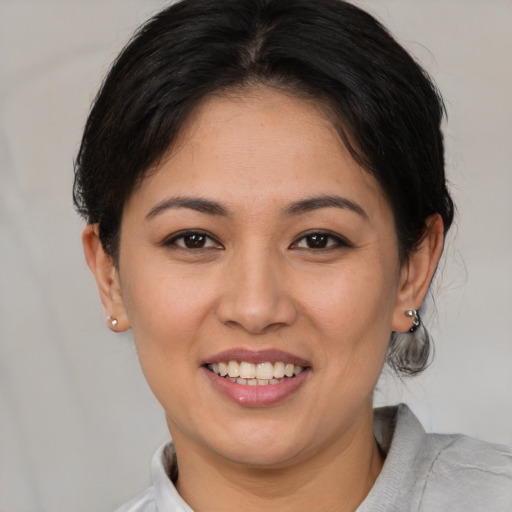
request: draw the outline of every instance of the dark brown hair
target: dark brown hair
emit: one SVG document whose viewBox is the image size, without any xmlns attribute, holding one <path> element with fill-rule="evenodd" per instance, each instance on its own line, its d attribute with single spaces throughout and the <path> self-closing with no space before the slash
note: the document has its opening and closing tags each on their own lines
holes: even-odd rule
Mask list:
<svg viewBox="0 0 512 512">
<path fill-rule="evenodd" d="M 435 213 L 441 214 L 446 232 L 452 223 L 454 208 L 445 181 L 443 139 L 440 127 L 444 111 L 441 97 L 427 74 L 376 19 L 344 0 L 183 0 L 162 11 L 141 27 L 113 64 L 96 98 L 86 125 L 75 166 L 74 201 L 76 208 L 89 224 L 98 223 L 101 241 L 106 251 L 116 260 L 123 206 L 136 186 L 172 145 L 189 114 L 205 96 L 214 92 L 256 85 L 265 85 L 317 100 L 328 107 L 341 137 L 355 158 L 379 183 L 393 210 L 401 258 L 404 263 L 423 237 L 427 217 Z"/>
</svg>

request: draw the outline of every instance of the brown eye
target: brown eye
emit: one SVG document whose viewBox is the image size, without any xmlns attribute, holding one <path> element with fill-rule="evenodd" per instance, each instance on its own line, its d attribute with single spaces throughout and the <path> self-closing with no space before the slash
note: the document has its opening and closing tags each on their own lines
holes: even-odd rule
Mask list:
<svg viewBox="0 0 512 512">
<path fill-rule="evenodd" d="M 222 249 L 222 245 L 219 243 L 206 233 L 198 231 L 188 231 L 179 233 L 164 241 L 163 245 L 167 247 L 176 247 L 181 249 L 196 250 L 214 248 Z"/>
<path fill-rule="evenodd" d="M 317 234 L 312 234 L 305 237 L 305 242 L 308 248 L 317 249 L 322 249 L 328 246 L 329 238 L 327 235 L 323 234 L 315 233 Z"/>
<path fill-rule="evenodd" d="M 332 249 L 346 247 L 350 247 L 350 244 L 342 238 L 333 234 L 324 232 L 311 232 L 303 236 L 292 245 L 292 248 L 299 249 L 319 250 Z"/>
<path fill-rule="evenodd" d="M 206 245 L 207 238 L 204 234 L 197 233 L 193 234 L 183 235 L 183 244 L 186 248 L 193 249 L 202 248 Z"/>
</svg>

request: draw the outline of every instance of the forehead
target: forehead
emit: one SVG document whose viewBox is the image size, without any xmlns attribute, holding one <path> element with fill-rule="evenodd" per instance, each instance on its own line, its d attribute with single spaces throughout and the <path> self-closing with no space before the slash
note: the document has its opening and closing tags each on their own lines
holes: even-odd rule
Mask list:
<svg viewBox="0 0 512 512">
<path fill-rule="evenodd" d="M 262 87 L 239 93 L 216 95 L 205 98 L 189 117 L 179 136 L 168 153 L 142 183 L 129 200 L 127 206 L 132 207 L 135 202 L 148 204 L 164 199 L 166 195 L 196 195 L 213 198 L 234 206 L 268 209 L 271 203 L 277 206 L 306 196 L 340 194 L 365 203 L 370 210 L 388 209 L 377 182 L 352 157 L 342 141 L 325 108 L 321 104 L 291 95 Z"/>
</svg>

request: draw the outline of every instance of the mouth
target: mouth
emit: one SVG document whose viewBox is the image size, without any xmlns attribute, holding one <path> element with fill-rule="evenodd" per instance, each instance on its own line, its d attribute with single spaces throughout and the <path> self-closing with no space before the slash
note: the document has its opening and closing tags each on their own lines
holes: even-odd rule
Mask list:
<svg viewBox="0 0 512 512">
<path fill-rule="evenodd" d="M 208 370 L 218 376 L 230 382 L 250 386 L 266 386 L 280 384 L 288 380 L 293 379 L 305 371 L 307 367 L 284 361 L 276 361 L 274 362 L 266 361 L 255 363 L 246 361 L 228 360 L 204 365 Z"/>
<path fill-rule="evenodd" d="M 211 384 L 216 391 L 229 400 L 241 406 L 248 407 L 264 407 L 277 405 L 286 402 L 301 389 L 309 379 L 312 368 L 308 361 L 296 355 L 276 349 L 268 349 L 252 350 L 241 347 L 228 350 L 211 356 L 203 361 L 202 369 Z"/>
</svg>

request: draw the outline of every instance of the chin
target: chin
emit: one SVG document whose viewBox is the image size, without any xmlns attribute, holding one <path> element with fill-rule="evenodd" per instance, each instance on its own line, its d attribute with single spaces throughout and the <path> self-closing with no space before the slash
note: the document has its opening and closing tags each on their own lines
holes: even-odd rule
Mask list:
<svg viewBox="0 0 512 512">
<path fill-rule="evenodd" d="M 297 461 L 299 454 L 292 451 L 284 447 L 273 447 L 263 443 L 259 445 L 242 446 L 235 449 L 231 448 L 227 453 L 222 453 L 223 457 L 233 463 L 241 465 L 249 469 L 278 469 L 292 465 Z"/>
<path fill-rule="evenodd" d="M 272 424 L 263 426 L 252 425 L 246 429 L 242 425 L 234 431 L 229 429 L 228 435 L 222 444 L 212 448 L 220 455 L 231 462 L 251 468 L 268 469 L 284 467 L 292 464 L 301 457 L 308 447 L 303 445 L 303 437 L 288 427 L 284 433 L 282 427 Z"/>
</svg>

